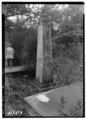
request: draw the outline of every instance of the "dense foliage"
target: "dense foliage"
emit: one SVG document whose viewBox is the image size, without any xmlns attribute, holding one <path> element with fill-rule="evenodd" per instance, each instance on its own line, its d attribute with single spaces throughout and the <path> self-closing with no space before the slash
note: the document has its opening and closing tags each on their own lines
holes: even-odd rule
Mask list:
<svg viewBox="0 0 86 119">
<path fill-rule="evenodd" d="M 52 70 L 53 78 L 56 87 L 65 86 L 63 85 L 68 85 L 74 82 L 83 81 L 83 17 L 84 13 L 82 4 L 77 5 L 53 4 L 43 4 L 39 5 L 35 4 L 5 4 L 5 31 L 7 35 L 5 35 L 5 43 L 11 42 L 12 46 L 13 47 L 15 52 L 14 55 L 14 66 L 19 65 L 30 65 L 35 67 L 36 65 L 37 45 L 37 30 L 38 24 L 40 20 L 40 17 L 42 17 L 44 22 L 45 22 L 51 27 L 52 47 L 52 57 L 53 55 Z M 28 76 L 25 77 L 21 75 L 21 77 L 17 78 L 9 78 L 8 80 L 6 76 L 5 81 L 6 86 L 5 84 L 6 107 L 6 112 L 7 112 L 13 109 L 9 106 L 12 106 L 15 110 L 19 110 L 19 109 L 24 111 L 26 104 L 21 99 L 25 96 L 34 94 L 33 88 L 31 87 L 31 83 L 33 79 Z M 76 113 L 80 113 L 74 108 L 75 109 L 71 110 L 71 115 L 76 115 Z M 15 18 L 17 19 L 13 20 L 9 17 L 17 17 Z M 28 114 L 23 114 L 26 115 Z"/>
<path fill-rule="evenodd" d="M 58 43 L 64 44 L 67 48 L 69 45 L 69 43 L 76 43 L 83 42 L 83 5 L 69 5 L 51 4 L 43 4 L 39 5 L 35 4 L 29 5 L 31 4 L 20 4 L 22 5 L 16 4 L 5 4 L 5 8 L 6 12 L 5 14 L 6 18 L 5 21 L 6 25 L 5 26 L 7 31 L 9 31 L 9 36 L 11 33 L 11 42 L 13 47 L 15 51 L 15 59 L 14 66 L 15 65 L 21 65 L 19 64 L 23 63 L 27 64 L 24 62 L 30 63 L 31 60 L 34 60 L 33 61 L 35 65 L 36 58 L 37 32 L 37 25 L 40 20 L 40 17 L 42 17 L 44 22 L 48 23 L 52 30 L 51 35 L 53 37 L 52 42 L 53 42 L 58 45 Z M 16 18 L 15 22 L 11 22 L 13 21 L 9 18 L 12 17 L 15 16 Z M 57 26 L 57 30 L 52 29 Z M 24 58 L 24 61 L 22 61 L 22 58 Z M 29 27 L 34 27 L 32 28 Z M 17 61 L 17 64 L 15 64 L 16 63 Z M 62 10 L 61 8 L 62 6 Z M 32 59 L 30 59 L 31 57 Z M 31 45 L 32 44 L 34 45 Z"/>
</svg>

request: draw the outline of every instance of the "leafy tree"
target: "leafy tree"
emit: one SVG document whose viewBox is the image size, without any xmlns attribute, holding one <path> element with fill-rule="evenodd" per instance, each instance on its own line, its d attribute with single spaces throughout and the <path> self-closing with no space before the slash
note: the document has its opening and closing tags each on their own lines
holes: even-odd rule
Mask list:
<svg viewBox="0 0 86 119">
<path fill-rule="evenodd" d="M 83 12 L 81 8 L 83 8 L 83 6 L 81 5 L 69 5 L 69 7 L 63 11 L 64 16 L 63 14 L 63 20 L 59 27 L 59 33 L 58 33 L 56 38 L 55 39 L 59 41 L 60 43 L 60 41 L 66 44 L 70 42 L 70 43 L 73 42 L 83 42 L 83 28 L 82 30 L 83 26 Z M 80 20 L 79 18 L 80 16 Z"/>
<path fill-rule="evenodd" d="M 22 51 L 22 62 L 23 64 L 27 65 L 30 64 L 28 65 L 32 65 L 36 66 L 36 56 L 37 52 L 36 54 L 37 48 L 37 30 L 31 27 L 31 28 L 28 29 L 28 33 L 25 40 Z"/>
<path fill-rule="evenodd" d="M 26 9 L 25 5 L 27 4 L 11 4 L 7 3 L 9 4 L 4 3 L 3 4 L 2 3 L 3 7 L 5 14 L 5 18 L 6 16 L 5 20 L 6 19 L 11 16 L 20 15 L 25 15 L 23 14 L 30 12 Z"/>
<path fill-rule="evenodd" d="M 26 38 L 28 33 L 26 28 L 23 28 L 22 25 L 24 23 L 18 22 L 17 22 L 12 30 L 11 35 L 11 41 L 10 41 L 12 44 L 13 49 L 14 47 L 14 64 L 16 65 L 20 65 L 21 63 L 21 58 L 23 46 L 25 39 Z"/>
<path fill-rule="evenodd" d="M 12 39 L 13 46 L 16 43 L 16 45 L 12 47 L 15 47 L 16 50 L 18 48 L 22 49 L 22 47 L 26 47 L 24 46 L 21 47 L 19 40 L 21 41 L 21 45 L 23 43 L 22 41 L 28 42 L 28 43 L 27 47 L 29 46 L 29 43 L 33 40 L 29 41 L 28 41 L 30 38 L 27 37 L 29 36 L 27 32 L 28 31 L 26 27 L 29 25 L 30 26 L 35 26 L 35 24 L 38 24 L 40 17 L 42 17 L 44 22 L 48 23 L 52 30 L 52 32 L 51 36 L 53 37 L 52 41 L 56 43 L 58 46 L 58 42 L 62 43 L 67 46 L 68 46 L 69 43 L 76 42 L 83 42 L 83 5 L 70 5 L 52 4 L 38 4 L 40 5 L 34 4 L 6 4 L 6 23 L 7 29 L 10 28 L 11 28 L 12 34 L 15 34 L 12 37 L 13 41 Z M 16 23 L 11 24 L 11 22 L 7 19 L 11 16 L 18 16 L 16 17 L 20 20 L 16 20 Z M 57 30 L 53 30 L 53 26 L 56 24 L 57 26 Z M 25 14 L 26 18 L 26 19 L 23 20 L 23 17 Z M 36 26 L 36 31 L 37 33 L 37 25 Z M 20 14 L 21 18 L 18 17 Z M 26 29 L 25 31 L 21 29 Z M 29 39 L 27 40 L 23 40 L 25 39 Z M 28 48 L 24 48 L 24 49 L 28 49 Z M 62 7 L 62 9 L 59 8 Z M 22 50 L 17 50 L 20 51 Z M 13 43 L 14 41 L 15 43 Z M 30 50 L 26 50 L 28 51 Z M 34 33 L 34 30 L 33 31 Z"/>
</svg>

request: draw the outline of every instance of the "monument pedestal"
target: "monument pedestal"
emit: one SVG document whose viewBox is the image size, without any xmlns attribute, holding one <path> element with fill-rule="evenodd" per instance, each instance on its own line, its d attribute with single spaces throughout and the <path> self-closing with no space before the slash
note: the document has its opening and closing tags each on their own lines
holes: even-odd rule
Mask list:
<svg viewBox="0 0 86 119">
<path fill-rule="evenodd" d="M 52 70 L 51 66 L 52 68 L 51 63 L 52 65 L 51 60 L 52 53 L 51 50 L 52 50 L 51 45 L 51 38 L 49 29 L 47 25 L 47 24 L 40 22 L 39 26 L 38 27 L 38 34 L 37 49 L 37 54 L 36 69 L 36 78 L 33 84 L 31 85 L 33 85 L 39 90 L 46 90 L 51 89 L 52 77 Z"/>
<path fill-rule="evenodd" d="M 35 80 L 32 84 L 32 86 L 36 88 L 39 92 L 46 91 L 52 89 L 52 88 L 54 84 L 53 82 L 47 83 L 48 84 L 43 84 L 39 82 L 38 82 Z"/>
</svg>

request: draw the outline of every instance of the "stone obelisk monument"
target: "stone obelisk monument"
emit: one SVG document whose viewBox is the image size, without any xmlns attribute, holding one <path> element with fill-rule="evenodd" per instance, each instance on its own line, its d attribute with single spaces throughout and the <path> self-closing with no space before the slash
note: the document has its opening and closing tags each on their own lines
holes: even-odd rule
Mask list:
<svg viewBox="0 0 86 119">
<path fill-rule="evenodd" d="M 49 87 L 51 83 L 52 79 L 51 62 L 51 53 L 52 53 L 51 49 L 52 51 L 51 44 L 50 31 L 46 23 L 44 23 L 41 21 L 38 26 L 38 34 L 37 49 L 37 54 L 36 69 L 36 79 L 35 81 L 38 87 L 42 88 L 43 87 Z"/>
</svg>

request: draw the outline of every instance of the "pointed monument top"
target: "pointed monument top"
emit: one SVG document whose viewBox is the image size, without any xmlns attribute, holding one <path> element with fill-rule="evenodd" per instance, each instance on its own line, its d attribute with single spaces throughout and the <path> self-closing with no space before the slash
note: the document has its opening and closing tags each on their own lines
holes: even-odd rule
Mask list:
<svg viewBox="0 0 86 119">
<path fill-rule="evenodd" d="M 43 24 L 43 18 L 41 16 L 39 23 L 39 24 Z"/>
<path fill-rule="evenodd" d="M 42 17 L 40 17 L 39 24 L 46 24 L 47 22 L 47 20 Z"/>
</svg>

